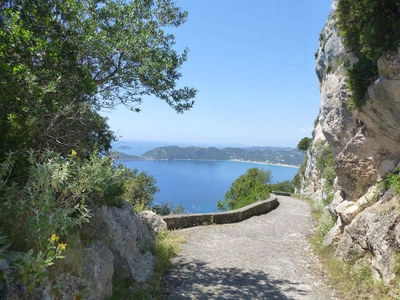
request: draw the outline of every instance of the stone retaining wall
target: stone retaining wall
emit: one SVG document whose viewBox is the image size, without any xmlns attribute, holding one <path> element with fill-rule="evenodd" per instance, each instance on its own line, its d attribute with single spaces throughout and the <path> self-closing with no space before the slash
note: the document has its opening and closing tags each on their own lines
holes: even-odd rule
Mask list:
<svg viewBox="0 0 400 300">
<path fill-rule="evenodd" d="M 242 221 L 251 217 L 267 213 L 272 210 L 278 207 L 279 203 L 276 196 L 272 193 L 270 199 L 262 201 L 257 202 L 242 208 L 235 210 L 227 211 L 223 212 L 219 212 L 200 214 L 179 214 L 163 216 L 162 217 L 167 224 L 167 229 L 176 229 L 183 228 L 192 227 L 200 225 L 233 223 L 237 222 Z"/>
</svg>

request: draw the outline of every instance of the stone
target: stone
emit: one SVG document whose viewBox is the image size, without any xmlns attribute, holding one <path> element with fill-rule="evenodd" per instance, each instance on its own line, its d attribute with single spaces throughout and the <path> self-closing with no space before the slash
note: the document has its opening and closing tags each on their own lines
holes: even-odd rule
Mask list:
<svg viewBox="0 0 400 300">
<path fill-rule="evenodd" d="M 400 47 L 397 53 L 390 52 L 386 53 L 379 58 L 377 62 L 379 75 L 387 79 L 400 80 Z"/>
<path fill-rule="evenodd" d="M 336 208 L 336 212 L 344 225 L 347 225 L 351 223 L 351 222 L 358 213 L 360 208 L 357 204 L 351 201 L 343 201 L 343 202 L 339 204 Z"/>
<path fill-rule="evenodd" d="M 89 291 L 85 298 L 88 299 L 108 299 L 112 294 L 112 278 L 114 274 L 114 261 L 113 253 L 107 248 L 103 242 L 99 241 L 95 241 L 88 246 L 82 249 L 82 255 L 83 265 L 82 270 L 86 281 L 89 282 Z"/>
<path fill-rule="evenodd" d="M 152 232 L 156 235 L 161 232 L 167 230 L 167 225 L 165 221 L 158 215 L 151 211 L 144 211 L 139 214 L 139 215 L 145 222 L 150 230 Z"/>
<path fill-rule="evenodd" d="M 68 273 L 62 273 L 57 276 L 57 280 L 62 283 L 62 289 L 58 293 L 59 297 L 58 298 L 62 300 L 79 299 L 79 297 L 87 299 L 94 299 L 87 294 L 91 291 L 86 292 L 87 287 L 91 284 L 87 282 L 87 281 L 80 277 L 74 276 Z M 97 298 L 100 299 L 105 299 L 103 298 Z"/>
<path fill-rule="evenodd" d="M 93 216 L 93 231 L 96 232 L 96 238 L 104 242 L 112 252 L 114 257 L 114 270 L 118 271 L 123 278 L 132 278 L 136 282 L 141 283 L 150 279 L 154 272 L 154 265 L 155 261 L 151 251 L 154 241 L 154 235 L 149 229 L 143 218 L 134 213 L 131 206 L 126 205 L 121 208 L 104 206 L 92 210 Z"/>
<path fill-rule="evenodd" d="M 395 278 L 393 267 L 397 259 L 396 255 L 396 251 L 400 245 L 398 238 L 399 225 L 400 221 L 400 213 L 396 209 L 400 203 L 398 197 L 389 190 L 382 199 L 366 209 L 355 217 L 351 224 L 345 227 L 343 235 L 339 242 L 336 254 L 345 260 L 362 258 L 365 254 L 369 254 L 370 263 L 376 279 L 381 279 L 386 283 L 392 282 Z"/>
<path fill-rule="evenodd" d="M 341 218 L 337 218 L 337 220 L 335 224 L 326 235 L 324 238 L 323 242 L 323 246 L 326 246 L 337 245 L 337 244 L 340 240 L 342 236 L 343 230 L 344 227 L 342 223 Z"/>
</svg>

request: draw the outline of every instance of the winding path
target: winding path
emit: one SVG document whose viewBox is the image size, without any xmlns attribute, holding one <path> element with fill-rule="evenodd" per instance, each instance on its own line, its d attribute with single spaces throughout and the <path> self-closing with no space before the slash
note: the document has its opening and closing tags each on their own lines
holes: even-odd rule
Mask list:
<svg viewBox="0 0 400 300">
<path fill-rule="evenodd" d="M 311 215 L 311 208 L 308 203 L 289 197 L 277 196 L 281 206 L 267 214 L 251 218 L 245 221 L 233 224 L 202 226 L 178 230 L 188 241 L 182 245 L 182 252 L 173 259 L 173 266 L 170 272 L 164 277 L 164 300 L 194 299 L 288 299 L 315 300 L 336 299 L 330 287 L 325 283 L 320 264 L 313 254 L 310 246 L 306 239 L 311 235 L 314 225 Z"/>
</svg>

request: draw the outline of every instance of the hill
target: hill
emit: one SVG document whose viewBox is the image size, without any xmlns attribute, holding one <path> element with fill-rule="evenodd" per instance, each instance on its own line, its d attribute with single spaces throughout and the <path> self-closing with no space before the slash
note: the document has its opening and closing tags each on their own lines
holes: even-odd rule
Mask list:
<svg viewBox="0 0 400 300">
<path fill-rule="evenodd" d="M 296 149 L 292 148 L 264 147 L 242 148 L 234 148 L 230 147 L 221 149 L 214 147 L 196 147 L 198 146 L 188 147 L 168 146 L 166 147 L 159 147 L 148 151 L 138 157 L 120 153 L 120 159 L 127 159 L 162 160 L 229 160 L 248 161 L 274 164 L 291 165 L 296 166 L 300 165 L 304 158 L 304 154 Z"/>
</svg>

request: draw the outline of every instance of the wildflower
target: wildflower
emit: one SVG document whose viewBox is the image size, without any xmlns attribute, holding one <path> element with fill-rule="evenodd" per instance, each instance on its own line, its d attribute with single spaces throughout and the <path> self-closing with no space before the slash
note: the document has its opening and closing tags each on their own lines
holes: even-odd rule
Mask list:
<svg viewBox="0 0 400 300">
<path fill-rule="evenodd" d="M 72 150 L 71 153 L 72 156 L 76 156 L 77 154 L 78 153 L 74 150 Z"/>
<path fill-rule="evenodd" d="M 67 244 L 64 244 L 60 243 L 59 245 L 58 243 L 58 248 L 62 250 L 60 251 L 65 251 Z"/>
<path fill-rule="evenodd" d="M 59 238 L 56 234 L 52 234 L 51 239 L 51 240 L 56 242 L 60 239 Z"/>
</svg>

